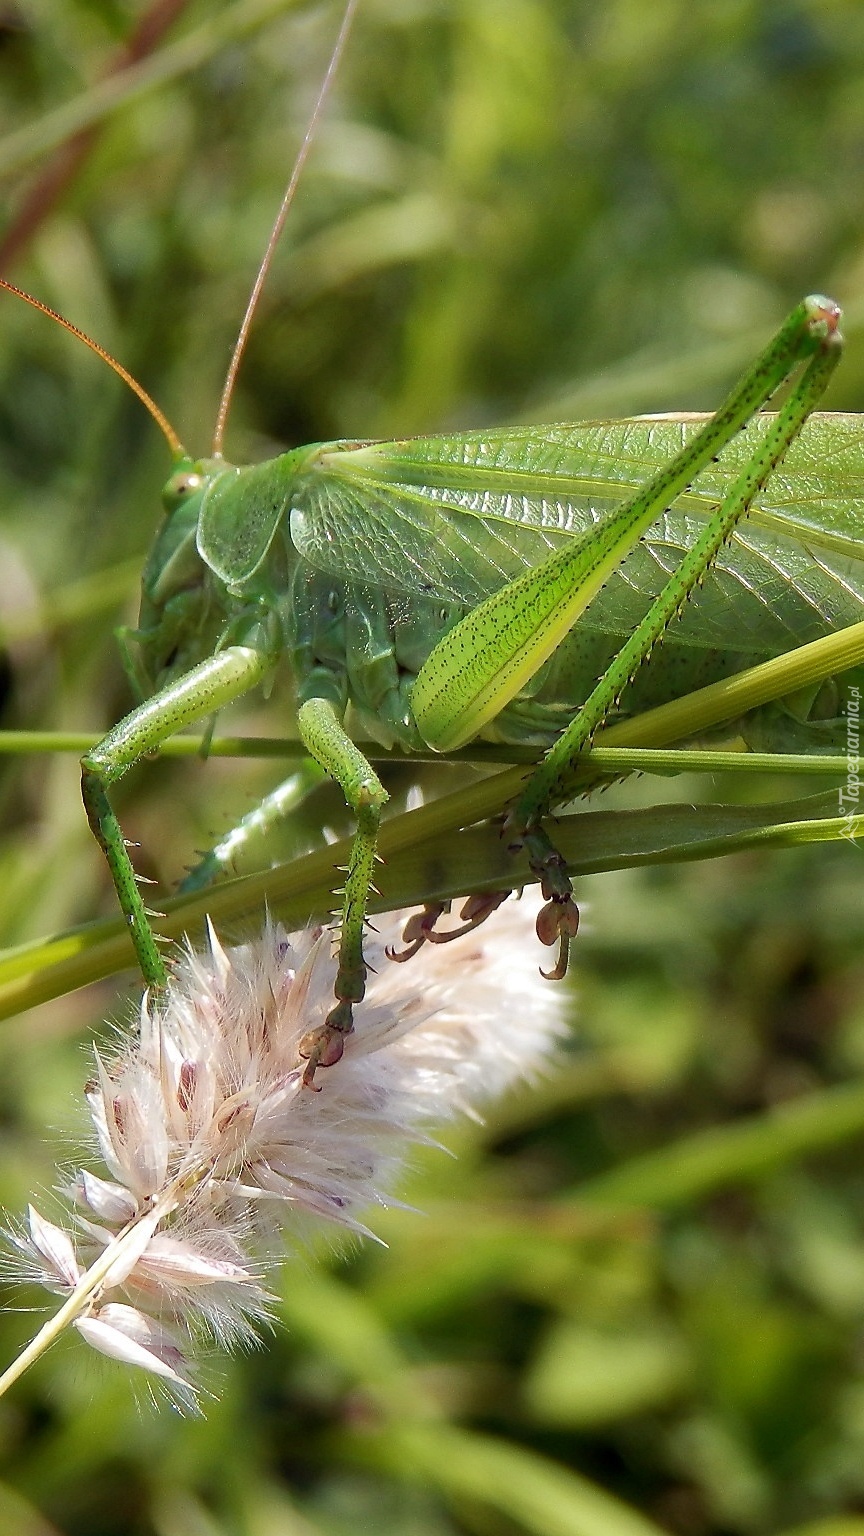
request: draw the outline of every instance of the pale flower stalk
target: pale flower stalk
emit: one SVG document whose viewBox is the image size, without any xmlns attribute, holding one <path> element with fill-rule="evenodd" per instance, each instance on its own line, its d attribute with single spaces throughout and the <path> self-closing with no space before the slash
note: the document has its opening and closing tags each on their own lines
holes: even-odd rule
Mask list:
<svg viewBox="0 0 864 1536">
<path fill-rule="evenodd" d="M 8 1234 L 27 1273 L 66 1300 L 0 1380 L 0 1394 L 72 1323 L 93 1348 L 161 1378 L 183 1405 L 193 1406 L 197 1395 L 190 1364 L 196 1341 L 210 1338 L 225 1347 L 251 1342 L 270 1311 L 264 1276 L 290 1234 L 303 1241 L 312 1223 L 372 1237 L 361 1216 L 371 1207 L 398 1204 L 393 1190 L 411 1148 L 456 1114 L 470 1114 L 546 1064 L 563 1031 L 561 990 L 540 980 L 531 941 L 538 904 L 526 898 L 506 904 L 484 927 L 446 947 L 427 945 L 407 966 L 394 965 L 383 951 L 397 941 L 407 913 L 389 915 L 367 945 L 371 983 L 340 1062 L 316 1074 L 316 1092 L 303 1087 L 298 1043 L 323 1022 L 331 1003 L 335 970 L 331 933 L 313 929 L 291 935 L 270 921 L 257 943 L 225 950 L 211 929 L 206 953 L 188 953 L 177 963 L 170 986 L 157 1000 L 142 1000 L 138 1028 L 107 1063 L 95 1053 L 95 1073 L 85 1092 L 108 1178 L 81 1168 L 63 1192 L 73 1205 L 66 1228 L 47 1220 L 31 1207 L 27 1229 Z"/>
</svg>

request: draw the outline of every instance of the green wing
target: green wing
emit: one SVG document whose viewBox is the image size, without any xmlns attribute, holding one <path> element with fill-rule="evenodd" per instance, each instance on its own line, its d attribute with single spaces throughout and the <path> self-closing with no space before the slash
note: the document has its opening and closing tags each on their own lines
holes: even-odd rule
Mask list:
<svg viewBox="0 0 864 1536">
<path fill-rule="evenodd" d="M 298 551 L 320 571 L 373 583 L 395 594 L 424 595 L 472 607 L 569 538 L 585 536 L 695 432 L 703 418 L 663 417 L 491 431 L 352 447 L 333 444 L 318 450 L 292 499 L 291 533 Z M 731 646 L 746 652 L 789 647 L 864 617 L 864 550 L 858 513 L 864 494 L 864 472 L 859 419 L 853 416 L 815 415 L 679 623 L 679 639 L 702 646 Z M 581 623 L 588 629 L 620 636 L 637 623 L 766 427 L 758 418 L 656 525 L 596 598 Z"/>
</svg>

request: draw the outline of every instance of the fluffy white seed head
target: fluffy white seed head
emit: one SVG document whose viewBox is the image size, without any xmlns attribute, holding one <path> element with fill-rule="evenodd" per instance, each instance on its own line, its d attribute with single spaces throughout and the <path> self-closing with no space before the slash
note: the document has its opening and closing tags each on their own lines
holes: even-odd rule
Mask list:
<svg viewBox="0 0 864 1536">
<path fill-rule="evenodd" d="M 539 979 L 532 936 L 536 902 L 508 902 L 485 926 L 451 946 L 427 946 L 407 966 L 392 965 L 383 951 L 397 941 L 406 913 L 385 918 L 366 946 L 370 985 L 339 1063 L 316 1073 L 317 1092 L 303 1086 L 299 1042 L 324 1021 L 332 1003 L 335 968 L 331 933 L 313 929 L 291 935 L 269 921 L 259 942 L 225 950 L 211 929 L 207 951 L 183 955 L 164 995 L 142 1001 L 137 1029 L 110 1060 L 95 1053 L 95 1073 L 85 1092 L 109 1178 L 81 1169 L 66 1190 L 76 1211 L 69 1233 L 31 1209 L 28 1232 L 9 1234 L 14 1247 L 49 1289 L 81 1300 L 70 1319 L 94 1348 L 160 1376 L 184 1402 L 193 1399 L 188 1363 L 190 1341 L 201 1332 L 227 1346 L 250 1340 L 269 1308 L 262 1272 L 287 1231 L 305 1235 L 309 1222 L 372 1236 L 361 1217 L 371 1207 L 389 1204 L 408 1149 L 456 1113 L 471 1114 L 547 1061 L 563 1030 L 561 990 Z"/>
</svg>

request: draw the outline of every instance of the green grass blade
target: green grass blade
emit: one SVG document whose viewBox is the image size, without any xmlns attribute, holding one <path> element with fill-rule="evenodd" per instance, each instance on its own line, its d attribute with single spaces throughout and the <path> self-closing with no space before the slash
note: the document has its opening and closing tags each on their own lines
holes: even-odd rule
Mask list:
<svg viewBox="0 0 864 1536">
<path fill-rule="evenodd" d="M 836 793 L 829 791 L 802 800 L 751 806 L 663 806 L 628 812 L 592 812 L 560 819 L 555 836 L 570 873 L 576 875 L 651 864 L 699 860 L 759 847 L 781 848 L 848 838 L 864 824 L 838 815 Z M 373 904 L 373 911 L 415 905 L 430 899 L 448 899 L 470 891 L 512 888 L 530 878 L 526 861 L 510 856 L 495 827 L 487 824 L 460 830 L 465 796 L 457 793 L 386 823 L 379 843 L 386 862 L 380 873 L 381 896 Z M 175 897 L 163 904 L 165 915 L 153 925 L 165 939 L 199 938 L 206 915 L 229 929 L 259 919 L 265 904 L 291 928 L 324 918 L 331 908 L 335 866 L 347 859 L 351 841 L 344 840 L 284 866 L 227 882 L 191 896 Z M 131 945 L 120 918 L 88 924 L 7 952 L 0 959 L 0 1019 L 131 966 Z M 498 781 L 502 774 L 471 791 L 475 808 L 483 791 L 495 805 Z"/>
</svg>

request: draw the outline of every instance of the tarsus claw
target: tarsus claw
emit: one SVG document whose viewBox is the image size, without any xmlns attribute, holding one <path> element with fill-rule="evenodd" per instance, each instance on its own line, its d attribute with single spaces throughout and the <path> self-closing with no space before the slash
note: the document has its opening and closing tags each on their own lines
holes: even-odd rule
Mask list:
<svg viewBox="0 0 864 1536">
<path fill-rule="evenodd" d="M 386 953 L 388 958 L 399 963 L 403 963 L 412 958 L 423 946 L 441 915 L 450 910 L 450 902 L 442 903 L 435 902 L 426 904 L 422 911 L 412 914 L 405 925 L 402 935 L 403 942 L 407 947 L 399 952 L 392 946 L 387 946 Z"/>
<path fill-rule="evenodd" d="M 344 1049 L 344 1038 L 323 1026 L 320 1030 L 310 1031 L 301 1041 L 297 1051 L 300 1057 L 307 1060 L 302 1079 L 303 1086 L 317 1092 L 321 1092 L 321 1085 L 314 1082 L 315 1073 L 319 1067 L 328 1067 L 334 1065 L 342 1056 Z"/>
<path fill-rule="evenodd" d="M 315 1073 L 319 1067 L 325 1068 L 335 1065 L 343 1056 L 345 1038 L 354 1031 L 351 1003 L 343 999 L 336 1004 L 322 1026 L 308 1032 L 302 1038 L 298 1046 L 298 1055 L 307 1062 L 302 1081 L 304 1086 L 318 1092 L 321 1086 L 314 1083 Z"/>
<path fill-rule="evenodd" d="M 429 942 L 443 944 L 462 937 L 480 926 L 507 898 L 511 894 L 509 890 L 472 895 L 465 901 L 460 912 L 461 925 L 457 928 L 444 931 L 430 929 L 426 935 Z"/>
<path fill-rule="evenodd" d="M 558 959 L 552 970 L 547 972 L 540 966 L 540 974 L 544 979 L 557 982 L 563 979 L 567 973 L 569 958 L 570 936 L 563 933 L 559 935 Z"/>
<path fill-rule="evenodd" d="M 569 895 L 564 898 L 554 898 L 548 901 L 538 914 L 536 921 L 536 933 L 542 944 L 550 945 L 558 943 L 558 957 L 554 967 L 550 972 L 540 971 L 545 979 L 556 981 L 563 979 L 567 972 L 570 942 L 577 934 L 579 923 L 579 909 Z"/>
<path fill-rule="evenodd" d="M 451 902 L 440 902 L 428 903 L 421 912 L 413 914 L 404 927 L 402 937 L 406 947 L 400 952 L 389 946 L 386 952 L 390 959 L 401 963 L 411 959 L 425 943 L 445 944 L 463 936 L 480 926 L 492 912 L 496 910 L 510 894 L 509 890 L 473 895 L 465 900 L 460 912 L 461 925 L 457 928 L 439 931 L 436 926 L 439 918 L 451 910 Z"/>
</svg>

